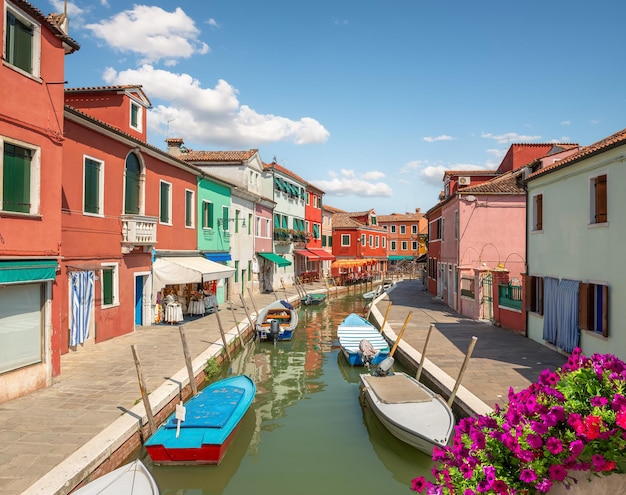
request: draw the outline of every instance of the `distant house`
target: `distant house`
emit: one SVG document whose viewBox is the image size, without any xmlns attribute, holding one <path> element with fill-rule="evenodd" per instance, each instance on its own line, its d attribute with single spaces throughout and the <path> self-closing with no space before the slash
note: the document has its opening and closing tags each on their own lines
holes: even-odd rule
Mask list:
<svg viewBox="0 0 626 495">
<path fill-rule="evenodd" d="M 535 163 L 528 173 L 526 184 L 529 210 L 527 220 L 528 244 L 528 266 L 526 282 L 527 335 L 537 342 L 547 342 L 566 352 L 570 352 L 579 345 L 585 354 L 610 353 L 626 360 L 626 335 L 622 329 L 626 316 L 626 309 L 619 301 L 626 292 L 626 278 L 624 271 L 622 240 L 626 239 L 626 226 L 623 213 L 626 209 L 626 196 L 621 188 L 626 182 L 624 162 L 626 154 L 626 129 L 588 146 L 566 158 L 550 163 Z"/>
<path fill-rule="evenodd" d="M 389 265 L 389 270 L 400 269 L 409 262 L 415 261 L 427 252 L 428 222 L 426 216 L 422 214 L 419 208 L 416 208 L 415 213 L 407 212 L 403 214 L 397 213 L 393 213 L 389 215 L 378 215 L 378 224 L 388 232 L 388 244 L 387 248 Z"/>
<path fill-rule="evenodd" d="M 561 159 L 576 151 L 577 144 L 513 144 L 497 169 L 488 171 L 454 170 L 444 172 L 444 189 L 440 203 L 427 213 L 429 220 L 429 258 L 437 257 L 436 265 L 429 261 L 429 289 L 458 312 L 472 318 L 491 321 L 521 333 L 525 332 L 525 315 L 522 308 L 522 275 L 526 269 L 526 194 L 523 184 L 525 165 L 543 160 Z"/>
</svg>

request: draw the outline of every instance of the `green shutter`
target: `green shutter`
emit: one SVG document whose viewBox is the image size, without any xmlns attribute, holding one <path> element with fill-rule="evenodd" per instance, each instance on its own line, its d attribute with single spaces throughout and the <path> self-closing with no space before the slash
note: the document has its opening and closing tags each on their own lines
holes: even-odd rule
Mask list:
<svg viewBox="0 0 626 495">
<path fill-rule="evenodd" d="M 125 214 L 139 214 L 139 205 L 140 187 L 141 169 L 138 158 L 135 154 L 132 153 L 127 156 L 125 171 L 126 171 L 125 184 Z"/>
<path fill-rule="evenodd" d="M 169 212 L 169 184 L 165 183 L 166 182 L 161 182 L 160 187 L 160 221 L 163 223 L 170 223 Z"/>
<path fill-rule="evenodd" d="M 33 43 L 33 30 L 32 26 L 24 24 L 8 11 L 7 13 L 6 51 L 7 58 L 9 63 L 29 73 L 33 71 L 32 63 Z"/>
<path fill-rule="evenodd" d="M 229 216 L 229 211 L 228 207 L 223 207 L 222 212 L 222 224 L 224 232 L 229 230 L 229 224 L 228 220 Z"/>
<path fill-rule="evenodd" d="M 108 305 L 113 304 L 113 269 L 102 269 L 102 283 L 103 301 L 103 305 Z"/>
<path fill-rule="evenodd" d="M 86 158 L 84 168 L 84 211 L 88 213 L 98 214 L 102 212 L 99 211 L 99 179 L 100 165 L 97 161 Z"/>
<path fill-rule="evenodd" d="M 7 211 L 26 213 L 30 213 L 30 187 L 31 159 L 32 151 L 21 147 L 5 143 L 4 148 L 4 158 L 2 182 L 3 186 L 2 210 Z"/>
</svg>

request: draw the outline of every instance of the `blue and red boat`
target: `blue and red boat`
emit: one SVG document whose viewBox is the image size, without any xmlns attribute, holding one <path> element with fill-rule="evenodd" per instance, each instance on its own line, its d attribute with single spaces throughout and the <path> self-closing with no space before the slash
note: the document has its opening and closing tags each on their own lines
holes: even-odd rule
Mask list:
<svg viewBox="0 0 626 495">
<path fill-rule="evenodd" d="M 219 464 L 236 434 L 242 419 L 254 400 L 256 392 L 256 386 L 252 379 L 245 375 L 236 375 L 212 383 L 185 404 L 184 421 L 178 421 L 176 412 L 143 444 L 154 464 Z"/>
</svg>

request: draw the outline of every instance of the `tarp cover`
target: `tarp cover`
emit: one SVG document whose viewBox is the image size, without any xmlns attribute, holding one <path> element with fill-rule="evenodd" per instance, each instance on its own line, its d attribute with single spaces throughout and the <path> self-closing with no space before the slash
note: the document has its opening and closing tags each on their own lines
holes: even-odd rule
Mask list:
<svg viewBox="0 0 626 495">
<path fill-rule="evenodd" d="M 167 285 L 182 284 L 216 280 L 231 277 L 234 273 L 235 269 L 206 259 L 200 256 L 188 256 L 186 257 L 160 257 L 155 260 L 153 266 L 154 287 L 159 288 Z"/>
</svg>

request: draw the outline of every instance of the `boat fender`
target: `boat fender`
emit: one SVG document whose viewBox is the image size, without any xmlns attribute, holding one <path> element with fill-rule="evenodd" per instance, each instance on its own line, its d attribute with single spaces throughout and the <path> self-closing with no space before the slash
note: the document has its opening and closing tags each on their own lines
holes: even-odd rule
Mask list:
<svg viewBox="0 0 626 495">
<path fill-rule="evenodd" d="M 377 367 L 374 373 L 377 376 L 385 376 L 389 375 L 393 366 L 394 362 L 394 357 L 389 356 L 380 363 Z"/>
<path fill-rule="evenodd" d="M 294 308 L 290 303 L 284 300 L 280 300 L 281 304 L 286 308 L 290 310 L 293 310 Z"/>
</svg>

